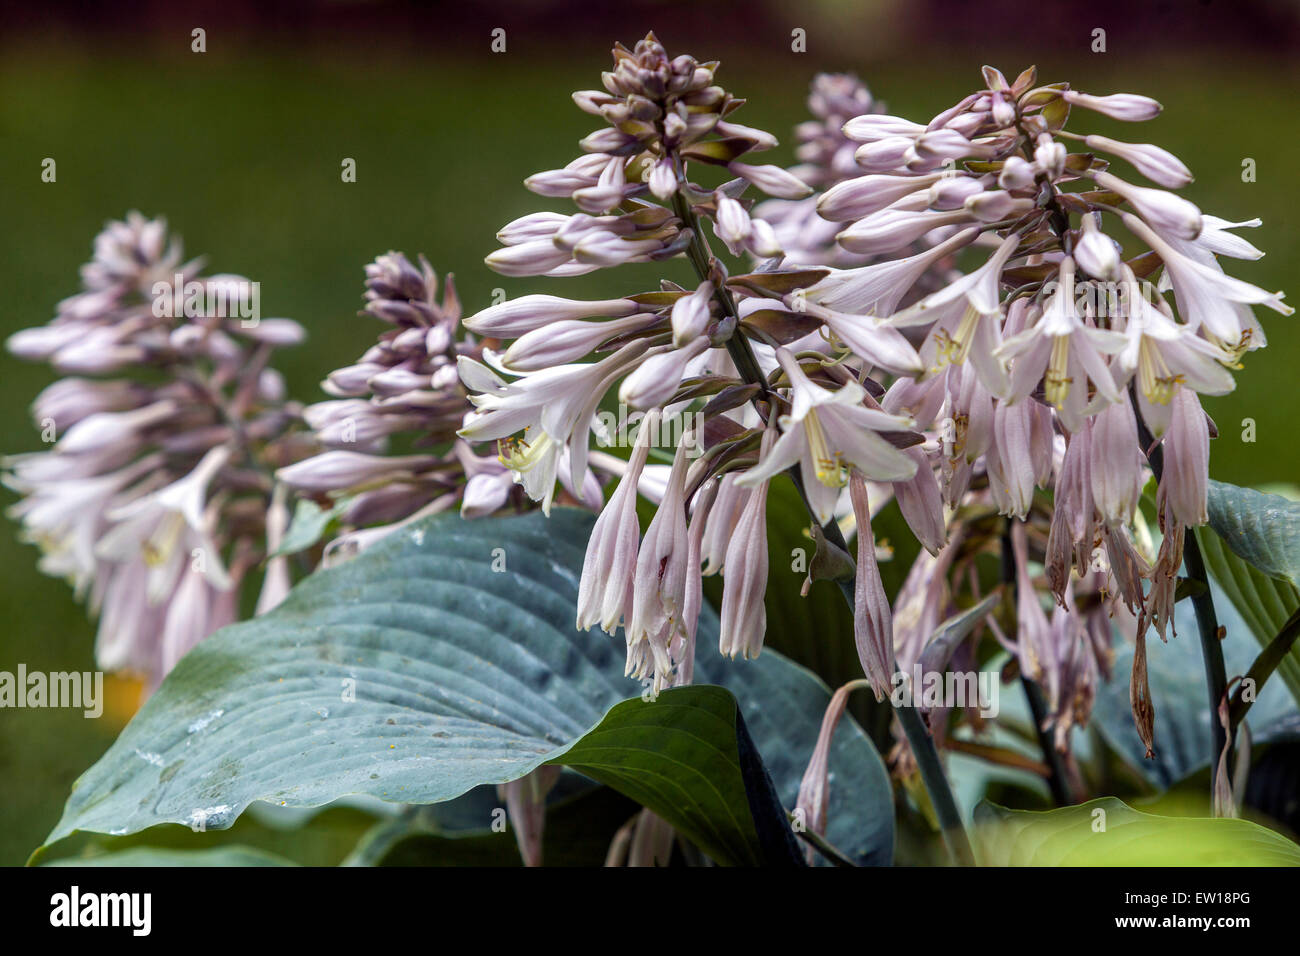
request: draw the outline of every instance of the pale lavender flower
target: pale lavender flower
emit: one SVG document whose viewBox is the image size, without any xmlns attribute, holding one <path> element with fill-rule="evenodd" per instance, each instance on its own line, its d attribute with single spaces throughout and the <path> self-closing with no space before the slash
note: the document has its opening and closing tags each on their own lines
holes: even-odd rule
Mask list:
<svg viewBox="0 0 1300 956">
<path fill-rule="evenodd" d="M 918 464 L 878 434 L 882 431 L 906 431 L 913 423 L 908 419 L 864 406 L 865 391 L 855 383 L 847 383 L 833 392 L 813 382 L 786 349 L 777 349 L 777 357 L 790 382 L 792 393 L 792 413 L 781 418 L 781 436 L 755 467 L 747 471 L 737 482 L 744 487 L 757 487 L 793 465 L 799 464 L 809 499 L 820 522 L 830 521 L 836 501 L 854 467 L 873 480 L 900 481 L 913 477 Z"/>
<path fill-rule="evenodd" d="M 24 523 L 23 536 L 42 547 L 41 570 L 69 579 L 99 621 L 95 652 L 101 667 L 137 673 L 152 689 L 183 654 L 209 634 L 236 618 L 243 583 L 266 556 L 273 482 L 266 466 L 292 463 L 310 449 L 298 427 L 300 409 L 284 400 L 283 380 L 268 364 L 275 348 L 302 340 L 302 328 L 288 319 L 259 319 L 245 326 L 241 311 L 252 304 L 249 280 L 234 276 L 202 276 L 197 262 L 183 263 L 179 240 L 168 241 L 165 223 L 131 213 L 124 222 L 109 223 L 95 241 L 94 259 L 82 268 L 83 291 L 59 304 L 59 314 L 46 326 L 14 334 L 7 344 L 21 358 L 49 361 L 56 370 L 122 377 L 99 380 L 68 378 L 48 386 L 32 407 L 39 426 L 55 431 L 51 450 L 5 459 L 5 483 L 25 497 L 9 512 Z M 270 568 L 262 586 L 277 590 L 280 571 Z"/>
<path fill-rule="evenodd" d="M 845 712 L 849 695 L 859 682 L 849 682 L 835 691 L 826 709 L 812 755 L 802 778 L 796 801 L 796 812 L 802 814 L 804 825 L 811 831 L 820 835 L 825 833 L 829 800 L 829 756 L 834 733 Z M 816 854 L 812 846 L 806 848 L 806 859 L 810 865 L 814 862 Z"/>
<path fill-rule="evenodd" d="M 1067 89 L 1062 94 L 1067 103 L 1102 113 L 1114 119 L 1132 122 L 1144 121 L 1154 118 L 1162 111 L 1162 106 L 1155 100 L 1145 96 L 1134 94 L 1116 94 L 1097 96 Z"/>
<path fill-rule="evenodd" d="M 1153 144 L 1130 144 L 1095 135 L 1084 137 L 1085 144 L 1092 148 L 1111 153 L 1127 161 L 1151 180 L 1166 188 L 1175 189 L 1189 184 L 1194 180 L 1190 170 L 1173 154 Z"/>
<path fill-rule="evenodd" d="M 1121 396 L 1120 402 L 1109 405 L 1091 420 L 1091 498 L 1101 518 L 1108 526 L 1126 525 L 1130 522 L 1139 501 L 1144 480 L 1144 457 L 1139 443 L 1135 414 L 1127 396 Z"/>
<path fill-rule="evenodd" d="M 862 474 L 854 469 L 848 483 L 857 527 L 857 560 L 854 583 L 854 634 L 859 660 L 878 701 L 889 695 L 894 669 L 894 641 L 891 610 L 882 585 L 875 554 L 875 542 L 871 527 L 869 502 Z"/>
<path fill-rule="evenodd" d="M 719 650 L 725 657 L 734 658 L 739 654 L 745 659 L 757 658 L 761 650 L 766 632 L 765 592 L 767 587 L 768 561 L 766 511 L 769 481 L 761 480 L 751 483 L 741 507 L 740 514 L 726 549 L 723 595 L 720 616 Z M 763 439 L 763 452 L 770 453 L 771 435 L 770 431 Z"/>
<path fill-rule="evenodd" d="M 1185 388 L 1178 390 L 1171 402 L 1172 413 L 1169 427 L 1162 440 L 1164 463 L 1161 485 L 1167 496 L 1168 507 L 1173 517 L 1182 525 L 1195 526 L 1205 524 L 1207 519 L 1208 469 L 1210 436 L 1206 417 L 1194 392 Z"/>
<path fill-rule="evenodd" d="M 634 574 L 632 610 L 624 632 L 630 647 L 643 642 L 650 646 L 646 663 L 653 662 L 653 668 L 632 673 L 636 678 L 652 677 L 654 695 L 672 678 L 671 646 L 686 636 L 687 577 L 690 563 L 690 545 L 686 515 L 685 484 L 689 462 L 686 453 L 691 443 L 685 436 L 678 446 L 664 495 L 640 545 Z M 652 422 L 648 416 L 645 427 Z"/>
<path fill-rule="evenodd" d="M 647 459 L 652 435 L 658 427 L 659 415 L 652 410 L 642 421 L 628 469 L 598 517 L 589 540 L 579 587 L 577 626 L 581 630 L 597 625 L 612 634 L 627 611 L 637 561 L 640 531 L 636 513 L 637 481 Z"/>
</svg>

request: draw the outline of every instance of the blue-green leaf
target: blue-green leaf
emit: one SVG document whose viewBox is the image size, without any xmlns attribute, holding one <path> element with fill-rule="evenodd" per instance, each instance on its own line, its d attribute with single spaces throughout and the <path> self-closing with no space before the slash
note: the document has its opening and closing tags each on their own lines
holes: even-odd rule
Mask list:
<svg viewBox="0 0 1300 956">
<path fill-rule="evenodd" d="M 441 515 L 399 531 L 349 562 L 311 575 L 270 615 L 222 630 L 186 655 L 105 756 L 78 781 L 50 843 L 78 830 L 126 833 L 169 822 L 216 829 L 228 826 L 255 799 L 288 806 L 319 806 L 349 794 L 367 794 L 397 804 L 444 802 L 477 786 L 511 781 L 560 755 L 606 719 L 612 707 L 641 689 L 623 676 L 622 639 L 573 628 L 578 575 L 591 516 L 558 508 L 549 520 L 540 515 L 468 521 Z M 724 662 L 716 655 L 717 616 L 702 618 L 696 680 L 723 683 L 733 692 L 781 800 L 791 807 L 830 693 L 814 676 L 774 653 L 748 663 Z M 831 821 L 827 838 L 861 862 L 888 863 L 892 857 L 893 825 L 889 783 L 880 759 L 856 723 L 839 729 L 832 754 Z"/>
</svg>

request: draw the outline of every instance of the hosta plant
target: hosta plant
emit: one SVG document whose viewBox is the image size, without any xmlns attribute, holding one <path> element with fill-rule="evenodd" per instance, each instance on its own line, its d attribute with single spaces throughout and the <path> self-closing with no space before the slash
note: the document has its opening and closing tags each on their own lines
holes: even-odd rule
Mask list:
<svg viewBox="0 0 1300 956">
<path fill-rule="evenodd" d="M 135 215 L 100 234 L 80 293 L 51 322 L 10 338 L 10 351 L 62 373 L 33 406 L 59 435 L 50 450 L 7 460 L 16 516 L 49 573 L 67 576 L 98 618 L 100 666 L 146 674 L 152 694 L 110 752 L 79 780 L 43 855 L 79 830 L 116 838 L 82 845 L 101 853 L 178 822 L 209 835 L 277 807 L 357 806 L 377 818 L 346 859 L 351 863 L 488 861 L 768 865 L 1019 862 L 1025 827 L 1068 827 L 1098 798 L 1165 862 L 1171 825 L 1119 804 L 1200 772 L 1214 818 L 1239 816 L 1248 790 L 1248 712 L 1267 743 L 1267 722 L 1296 710 L 1300 508 L 1209 479 L 1214 428 L 1201 397 L 1223 395 L 1267 335 L 1255 307 L 1290 315 L 1282 297 L 1231 276 L 1231 261 L 1263 255 L 1232 223 L 1198 208 L 1190 169 L 1162 147 L 1093 133 L 1098 118 L 1143 124 L 1162 110 L 1146 95 L 1093 93 L 985 66 L 968 95 L 931 118 L 894 116 L 852 75 L 817 76 L 792 168 L 770 160 L 777 137 L 746 123 L 763 111 L 728 91 L 720 64 L 672 54 L 654 36 L 614 49 L 612 67 L 572 100 L 596 125 L 569 164 L 525 179 L 546 206 L 502 226 L 486 264 L 504 277 L 553 277 L 552 292 L 474 303 L 422 258 L 391 251 L 366 267 L 363 317 L 378 337 L 325 379 L 325 398 L 290 401 L 269 360 L 303 334 L 290 320 L 237 321 L 209 308 L 159 316 L 158 280 L 240 287 L 238 277 L 199 278 L 157 222 Z M 1208 818 L 1178 832 L 1213 856 L 1239 845 L 1294 862 L 1296 846 L 1251 822 Z M 641 263 L 617 298 L 584 298 L 584 275 Z M 984 802 L 994 779 L 1024 808 L 1059 807 L 1041 821 Z M 779 654 L 813 620 L 815 653 Z M 1128 790 L 1098 789 L 1126 762 Z M 801 580 L 799 600 L 777 599 L 788 574 Z M 1187 645 L 1202 661 L 1195 680 L 1183 680 Z M 1162 734 L 1195 741 L 1170 758 Z M 1104 859 L 1100 840 L 1068 859 Z"/>
</svg>

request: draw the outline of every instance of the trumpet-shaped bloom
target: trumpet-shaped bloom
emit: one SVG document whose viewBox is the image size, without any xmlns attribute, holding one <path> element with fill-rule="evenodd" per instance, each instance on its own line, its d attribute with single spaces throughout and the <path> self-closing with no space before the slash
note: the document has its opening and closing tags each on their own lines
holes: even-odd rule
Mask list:
<svg viewBox="0 0 1300 956">
<path fill-rule="evenodd" d="M 866 391 L 855 383 L 847 383 L 834 392 L 812 382 L 789 351 L 780 347 L 776 358 L 790 380 L 792 392 L 792 412 L 780 418 L 781 435 L 755 467 L 736 480 L 742 487 L 754 487 L 796 464 L 800 466 L 806 492 L 820 522 L 830 521 L 842 488 L 848 483 L 850 470 L 856 468 L 873 481 L 900 481 L 912 478 L 918 464 L 878 433 L 910 429 L 912 420 L 863 406 Z"/>
</svg>

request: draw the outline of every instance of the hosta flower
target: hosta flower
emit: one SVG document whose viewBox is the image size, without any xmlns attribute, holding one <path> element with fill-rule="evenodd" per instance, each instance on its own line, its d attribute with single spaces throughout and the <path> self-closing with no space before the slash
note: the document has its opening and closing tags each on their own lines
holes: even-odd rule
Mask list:
<svg viewBox="0 0 1300 956">
<path fill-rule="evenodd" d="M 471 390 L 484 389 L 469 396 L 474 408 L 457 434 L 468 441 L 499 440 L 502 462 L 518 475 L 530 497 L 542 502 L 544 509 L 549 510 L 563 458 L 567 463 L 568 474 L 582 480 L 587 472 L 588 433 L 595 409 L 609 384 L 633 367 L 647 348 L 645 340 L 634 340 L 612 355 L 596 363 L 557 366 L 532 372 L 509 384 L 485 366 L 465 356 L 460 359 L 461 378 Z"/>
<path fill-rule="evenodd" d="M 1232 356 L 1186 325 L 1178 323 L 1165 312 L 1162 300 L 1152 304 L 1143 296 L 1130 272 L 1127 287 L 1129 291 L 1124 346 L 1117 354 L 1112 370 L 1120 387 L 1135 379 L 1142 417 L 1156 438 L 1163 435 L 1168 424 L 1170 403 L 1178 390 L 1186 386 L 1201 394 L 1218 395 L 1227 393 L 1236 386 L 1227 365 Z"/>
<path fill-rule="evenodd" d="M 858 538 L 854 590 L 854 636 L 860 662 L 878 701 L 888 696 L 894 671 L 894 638 L 891 609 L 881 581 L 875 555 L 875 542 L 871 527 L 868 495 L 861 474 L 855 470 L 849 482 L 851 500 L 856 521 Z"/>
<path fill-rule="evenodd" d="M 687 577 L 691 563 L 685 497 L 685 483 L 689 461 L 686 454 L 691 442 L 684 440 L 679 443 L 663 496 L 638 551 L 633 588 L 633 607 L 624 632 L 630 646 L 643 641 L 648 644 L 654 661 L 655 693 L 662 686 L 664 679 L 671 677 L 672 660 L 670 649 L 673 644 L 686 636 Z M 657 419 L 648 416 L 642 427 L 653 427 Z"/>
<path fill-rule="evenodd" d="M 687 258 L 695 278 L 594 302 L 533 295 L 497 304 L 466 321 L 472 330 L 514 342 L 457 363 L 473 408 L 458 434 L 467 441 L 498 441 L 500 460 L 533 499 L 548 507 L 563 463 L 585 483 L 590 461 L 620 478 L 590 544 L 579 623 L 627 629 L 628 671 L 658 690 L 688 677 L 701 574 L 723 573 L 722 652 L 753 657 L 764 643 L 767 488 L 794 470 L 813 520 L 824 526 L 853 507 L 860 527 L 856 635 L 868 679 L 883 694 L 896 653 L 919 661 L 929 616 L 892 613 L 875 572 L 870 507 L 892 496 L 944 586 L 929 593 L 945 612 L 981 600 L 967 557 L 951 558 L 954 539 L 972 554 L 998 547 L 986 518 L 997 511 L 1011 522 L 1018 619 L 1013 642 L 1024 675 L 1044 685 L 1058 748 L 1088 718 L 1098 676 L 1109 667 L 1108 615 L 1135 612 L 1138 631 L 1170 619 L 1185 524 L 1202 522 L 1209 429 L 1197 397 L 1231 390 L 1233 367 L 1265 338 L 1251 305 L 1289 312 L 1280 297 L 1226 276 L 1216 256 L 1256 258 L 1260 251 L 1229 230 L 1257 223 L 1217 219 L 1174 191 L 1192 182 L 1187 166 L 1163 148 L 1065 128 L 1095 112 L 1126 120 L 1151 118 L 1160 105 L 1138 95 L 1092 96 L 1060 83 L 1041 85 L 1033 67 L 1013 79 L 985 67 L 982 86 L 924 123 L 884 114 L 851 77 L 818 77 L 793 171 L 751 160 L 775 138 L 734 121 L 735 98 L 716 82 L 717 65 L 668 55 L 652 34 L 631 50 L 619 46 L 603 89 L 576 93 L 577 106 L 607 124 L 581 141 L 586 156 L 526 181 L 541 195 L 572 198 L 577 211 L 529 213 L 504 227 L 488 264 L 506 275 L 571 276 L 633 262 Z M 593 418 L 611 396 L 660 420 L 696 414 L 700 458 L 688 464 L 678 443 L 672 467 L 650 462 L 643 430 L 630 460 L 587 450 L 591 434 L 616 439 Z M 1158 491 L 1161 554 L 1149 561 L 1139 494 L 1147 475 L 1143 429 L 1165 443 L 1166 470 Z M 638 492 L 658 508 L 643 542 L 635 515 Z M 1130 183 L 1108 170 L 1118 158 L 1162 189 Z M 483 501 L 499 501 L 499 476 L 484 475 Z M 702 163 L 736 178 L 695 181 Z M 937 733 L 956 711 L 936 708 Z M 1042 560 L 1042 593 L 1028 566 Z"/>
<path fill-rule="evenodd" d="M 191 646 L 237 617 L 242 587 L 270 550 L 271 467 L 293 463 L 311 448 L 298 428 L 299 408 L 285 401 L 283 380 L 268 364 L 275 348 L 301 340 L 303 331 L 293 321 L 242 314 L 252 295 L 249 281 L 233 276 L 202 276 L 196 263 L 183 263 L 179 240 L 168 240 L 165 223 L 130 213 L 126 221 L 110 223 L 96 239 L 94 257 L 82 270 L 83 291 L 59 304 L 59 313 L 48 325 L 15 333 L 7 344 L 18 357 L 49 362 L 57 370 L 117 378 L 64 378 L 45 389 L 32 408 L 40 428 L 54 427 L 51 450 L 6 458 L 4 482 L 24 497 L 9 512 L 24 525 L 24 536 L 42 549 L 41 570 L 67 578 L 99 618 L 96 656 L 102 668 L 139 673 L 152 688 Z"/>
<path fill-rule="evenodd" d="M 742 487 L 756 487 L 797 463 L 816 516 L 823 523 L 831 519 L 835 504 L 854 467 L 872 480 L 899 481 L 913 477 L 918 464 L 878 433 L 883 432 L 903 432 L 911 427 L 911 420 L 864 406 L 865 391 L 851 381 L 833 392 L 813 382 L 788 350 L 778 348 L 777 357 L 792 386 L 791 413 L 780 420 L 781 435 L 756 467 L 737 480 Z"/>
<path fill-rule="evenodd" d="M 650 412 L 642 422 L 627 470 L 598 517 L 589 540 L 579 588 L 577 626 L 581 630 L 597 625 L 612 634 L 628 607 L 637 560 L 640 534 L 636 512 L 637 482 L 648 456 L 651 440 L 659 421 L 658 412 Z"/>
<path fill-rule="evenodd" d="M 720 613 L 720 652 L 727 657 L 755 658 L 760 654 L 766 631 L 766 612 L 764 598 L 767 589 L 768 563 L 766 511 L 769 483 L 764 479 L 751 483 L 742 502 L 740 512 L 726 550 L 723 595 Z M 771 440 L 765 437 L 764 445 Z"/>
<path fill-rule="evenodd" d="M 1136 417 L 1127 396 L 1121 396 L 1120 401 L 1105 408 L 1094 417 L 1091 423 L 1091 449 L 1092 461 L 1090 470 L 1092 501 L 1100 516 L 1107 525 L 1125 525 L 1130 522 L 1139 500 L 1144 479 L 1143 469 L 1144 459 L 1138 439 Z"/>
<path fill-rule="evenodd" d="M 1203 326 L 1207 333 L 1232 346 L 1240 344 L 1250 328 L 1244 320 L 1250 314 L 1248 309 L 1238 309 L 1237 305 L 1262 304 L 1284 315 L 1291 315 L 1295 310 L 1281 301 L 1284 293 L 1269 293 L 1250 284 L 1226 275 L 1220 266 L 1197 261 L 1178 251 L 1138 217 L 1125 214 L 1124 223 L 1159 254 L 1168 272 L 1183 319 L 1193 330 Z"/>
<path fill-rule="evenodd" d="M 1018 399 L 1027 395 L 1042 380 L 1045 400 L 1056 408 L 1067 428 L 1076 431 L 1084 418 L 1099 411 L 1105 404 L 1119 401 L 1119 394 L 1106 357 L 1122 349 L 1125 339 L 1119 333 L 1097 327 L 1086 320 L 1076 306 L 1074 260 L 1068 256 L 1061 262 L 1058 289 L 1044 305 L 1040 316 L 1032 326 L 1010 338 L 998 348 L 998 355 L 1015 359 L 1010 393 Z"/>
<path fill-rule="evenodd" d="M 326 550 L 328 564 L 349 556 L 419 518 L 458 507 L 464 517 L 486 516 L 522 499 L 514 490 L 518 477 L 494 455 L 480 456 L 457 434 L 475 414 L 469 391 L 461 380 L 463 371 L 484 390 L 503 392 L 504 379 L 481 361 L 485 356 L 482 346 L 462 329 L 460 301 L 449 275 L 440 289 L 437 274 L 422 256 L 416 265 L 400 252 L 389 252 L 366 267 L 365 314 L 390 326 L 356 363 L 330 373 L 322 388 L 339 398 L 310 405 L 303 414 L 326 451 L 278 471 L 278 478 L 301 494 L 340 504 L 343 529 Z M 494 324 L 519 331 L 542 314 L 542 322 L 558 321 L 569 333 L 548 341 L 525 333 L 513 355 L 492 357 L 502 369 L 511 360 L 524 368 L 547 367 L 556 351 L 572 355 L 571 339 L 589 337 L 586 327 L 599 325 L 559 316 L 589 315 L 609 317 L 597 340 L 638 327 L 635 304 L 618 301 L 586 303 L 576 310 L 571 302 L 537 295 L 478 313 L 487 335 L 501 334 Z M 541 441 L 531 451 L 539 467 L 529 471 L 525 484 L 549 505 L 557 480 L 589 508 L 600 501 L 599 485 L 589 472 L 572 482 L 562 444 Z M 440 445 L 439 452 L 387 455 L 388 443 L 414 437 L 414 447 Z M 506 448 L 511 454 L 526 454 L 531 450 L 519 442 Z"/>
<path fill-rule="evenodd" d="M 1174 518 L 1182 525 L 1197 526 L 1207 522 L 1208 461 L 1210 436 L 1206 418 L 1194 393 L 1181 388 L 1172 401 L 1172 413 L 1169 427 L 1162 441 L 1164 452 L 1164 471 L 1160 487 L 1165 490 L 1169 509 Z"/>
</svg>

